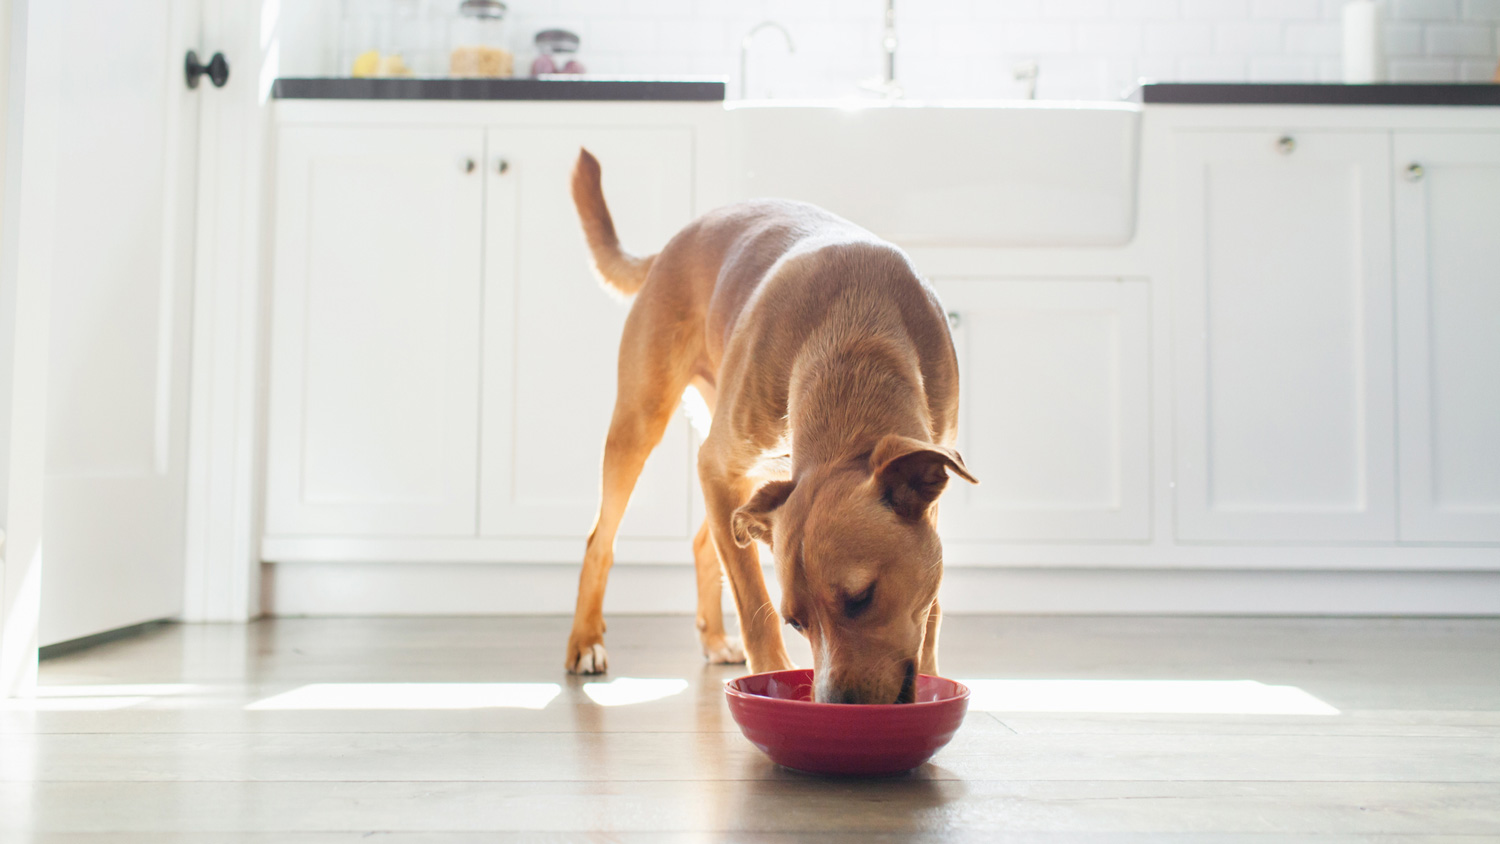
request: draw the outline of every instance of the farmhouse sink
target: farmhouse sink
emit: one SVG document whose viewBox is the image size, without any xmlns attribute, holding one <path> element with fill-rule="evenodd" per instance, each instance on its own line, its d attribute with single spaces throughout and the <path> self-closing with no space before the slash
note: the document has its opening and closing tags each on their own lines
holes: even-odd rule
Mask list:
<svg viewBox="0 0 1500 844">
<path fill-rule="evenodd" d="M 954 103 L 742 103 L 728 107 L 734 170 L 731 187 L 737 198 L 773 196 L 797 199 L 823 206 L 903 246 L 973 246 L 982 247 L 1123 245 L 1134 232 L 1140 108 L 1130 103 L 1040 103 L 1025 101 Z"/>
</svg>

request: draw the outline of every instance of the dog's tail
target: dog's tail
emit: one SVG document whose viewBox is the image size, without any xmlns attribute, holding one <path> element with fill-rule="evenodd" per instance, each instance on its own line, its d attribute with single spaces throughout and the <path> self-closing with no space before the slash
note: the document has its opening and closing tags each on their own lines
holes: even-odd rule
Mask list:
<svg viewBox="0 0 1500 844">
<path fill-rule="evenodd" d="M 611 216 L 602 192 L 600 164 L 587 149 L 581 149 L 572 174 L 571 191 L 592 256 L 596 274 L 607 286 L 625 296 L 633 295 L 641 288 L 656 256 L 638 257 L 629 255 L 621 249 Z"/>
</svg>

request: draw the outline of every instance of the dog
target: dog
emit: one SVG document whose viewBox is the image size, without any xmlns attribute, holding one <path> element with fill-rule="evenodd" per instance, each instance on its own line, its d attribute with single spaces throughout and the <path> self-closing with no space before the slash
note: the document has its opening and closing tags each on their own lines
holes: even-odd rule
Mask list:
<svg viewBox="0 0 1500 844">
<path fill-rule="evenodd" d="M 565 664 L 570 673 L 589 674 L 607 671 L 602 604 L 618 526 L 639 473 L 690 385 L 712 410 L 712 422 L 697 459 L 707 516 L 693 543 L 698 585 L 697 629 L 706 659 L 720 664 L 747 661 L 754 673 L 792 668 L 781 633 L 781 620 L 808 639 L 813 653 L 816 701 L 852 703 L 912 702 L 917 673 L 936 674 L 943 554 L 936 526 L 936 503 L 951 474 L 977 484 L 954 447 L 959 399 L 958 362 L 943 307 L 901 249 L 814 205 L 780 200 L 756 200 L 717 208 L 686 226 L 657 254 L 638 258 L 622 251 L 603 195 L 600 164 L 587 150 L 580 150 L 570 186 L 597 275 L 609 288 L 634 298 L 620 342 L 617 397 L 603 453 L 600 508 L 587 544 Z M 769 544 L 783 593 L 779 611 L 769 600 L 755 544 Z M 725 634 L 721 604 L 722 574 L 728 575 L 744 645 Z"/>
</svg>

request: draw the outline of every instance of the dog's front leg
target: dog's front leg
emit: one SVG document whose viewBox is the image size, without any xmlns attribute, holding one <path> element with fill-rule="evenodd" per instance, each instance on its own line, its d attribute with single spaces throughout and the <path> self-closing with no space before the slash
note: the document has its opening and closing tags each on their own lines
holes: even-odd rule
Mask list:
<svg viewBox="0 0 1500 844">
<path fill-rule="evenodd" d="M 934 600 L 929 610 L 925 627 L 919 662 L 919 673 L 928 675 L 937 676 L 938 672 L 937 653 L 938 637 L 941 618 L 941 610 L 938 601 Z"/>
<path fill-rule="evenodd" d="M 779 614 L 770 601 L 755 545 L 740 548 L 731 534 L 731 516 L 749 497 L 749 483 L 741 476 L 731 477 L 700 456 L 700 478 L 707 508 L 710 531 L 730 584 L 738 615 L 742 640 L 751 672 L 756 673 L 794 668 L 785 650 Z"/>
</svg>

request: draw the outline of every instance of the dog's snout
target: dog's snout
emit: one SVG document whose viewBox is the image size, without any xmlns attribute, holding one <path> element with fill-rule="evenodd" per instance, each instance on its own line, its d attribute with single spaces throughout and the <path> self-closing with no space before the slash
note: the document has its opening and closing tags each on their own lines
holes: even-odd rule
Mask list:
<svg viewBox="0 0 1500 844">
<path fill-rule="evenodd" d="M 883 680 L 868 674 L 857 680 L 840 680 L 832 678 L 815 685 L 815 699 L 822 703 L 851 704 L 902 704 L 916 702 L 916 665 L 914 661 L 908 660 L 900 664 L 900 675 L 885 674 Z"/>
</svg>

